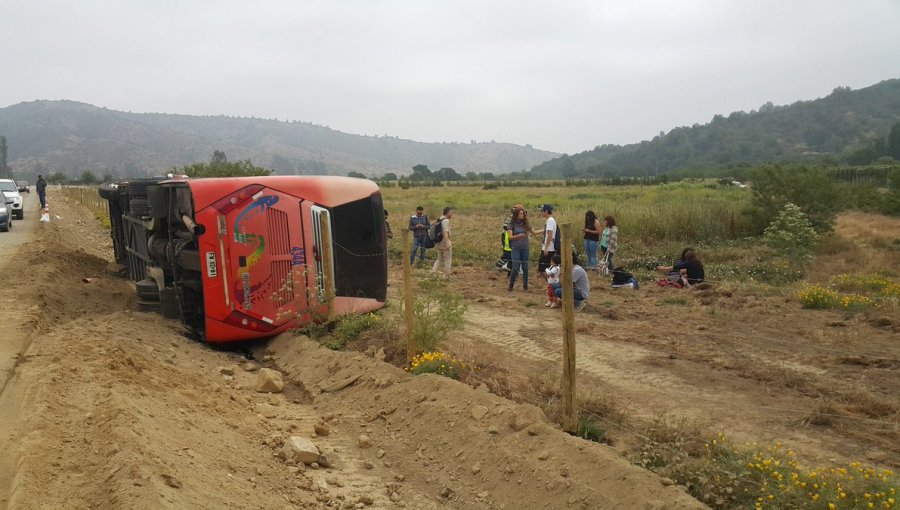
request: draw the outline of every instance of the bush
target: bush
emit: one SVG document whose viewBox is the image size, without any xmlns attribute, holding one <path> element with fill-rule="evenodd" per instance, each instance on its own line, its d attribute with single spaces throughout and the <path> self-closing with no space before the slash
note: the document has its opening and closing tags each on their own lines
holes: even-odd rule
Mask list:
<svg viewBox="0 0 900 510">
<path fill-rule="evenodd" d="M 770 223 L 778 211 L 790 203 L 796 204 L 808 217 L 817 232 L 831 231 L 836 213 L 843 209 L 845 203 L 838 185 L 824 170 L 800 166 L 784 167 L 773 165 L 756 168 L 751 173 L 755 224 L 761 231 L 764 226 Z"/>
<path fill-rule="evenodd" d="M 426 352 L 415 356 L 412 361 L 410 366 L 407 370 L 411 373 L 416 374 L 431 373 L 447 377 L 458 380 L 460 371 L 465 368 L 465 364 L 449 355 L 439 351 L 433 352 Z"/>
<path fill-rule="evenodd" d="M 417 349 L 424 352 L 433 351 L 442 343 L 446 341 L 449 333 L 462 325 L 464 316 L 467 306 L 462 296 L 449 289 L 443 280 L 436 277 L 430 277 L 420 281 L 419 286 L 420 291 L 414 301 L 414 333 Z"/>
<path fill-rule="evenodd" d="M 836 307 L 840 302 L 840 296 L 836 291 L 816 285 L 808 285 L 799 294 L 799 298 L 804 308 L 813 309 L 826 309 Z"/>
<path fill-rule="evenodd" d="M 799 207 L 792 203 L 787 203 L 773 222 L 764 230 L 764 238 L 767 244 L 776 251 L 793 259 L 800 259 L 809 255 L 818 237 L 809 220 Z"/>
</svg>

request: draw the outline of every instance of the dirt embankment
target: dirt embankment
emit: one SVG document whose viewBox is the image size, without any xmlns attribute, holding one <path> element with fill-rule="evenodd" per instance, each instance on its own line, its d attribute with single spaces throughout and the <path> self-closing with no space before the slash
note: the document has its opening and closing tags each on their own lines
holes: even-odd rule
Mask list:
<svg viewBox="0 0 900 510">
<path fill-rule="evenodd" d="M 12 508 L 397 508 L 702 508 L 683 491 L 624 461 L 611 448 L 572 438 L 548 424 L 542 413 L 452 381 L 429 376 L 416 377 L 361 354 L 330 352 L 304 339 L 286 336 L 245 356 L 260 358 L 249 363 L 239 353 L 217 351 L 182 337 L 178 325 L 153 314 L 134 312 L 135 300 L 129 282 L 104 276 L 110 242 L 86 214 L 58 199 L 54 212 L 64 218 L 50 224 L 18 252 L 29 281 L 19 297 L 23 323 L 34 337 L 0 396 L 0 505 Z M 290 465 L 277 456 L 281 442 L 293 435 L 311 438 L 327 458 L 319 466 Z M 253 387 L 260 365 L 283 369 L 288 382 L 282 394 L 257 393 Z"/>
</svg>

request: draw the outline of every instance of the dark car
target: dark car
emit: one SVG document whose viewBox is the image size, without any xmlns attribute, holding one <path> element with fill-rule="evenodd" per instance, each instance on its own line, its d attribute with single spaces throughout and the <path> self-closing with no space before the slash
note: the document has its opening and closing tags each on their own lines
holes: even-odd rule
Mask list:
<svg viewBox="0 0 900 510">
<path fill-rule="evenodd" d="M 30 193 L 29 185 L 29 181 L 16 181 L 16 184 L 20 193 Z"/>
</svg>

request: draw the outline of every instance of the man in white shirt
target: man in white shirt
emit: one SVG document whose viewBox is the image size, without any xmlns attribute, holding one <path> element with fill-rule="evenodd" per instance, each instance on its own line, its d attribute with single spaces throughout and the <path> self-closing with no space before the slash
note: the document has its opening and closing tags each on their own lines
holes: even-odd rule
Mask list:
<svg viewBox="0 0 900 510">
<path fill-rule="evenodd" d="M 432 272 L 439 272 L 446 278 L 451 277 L 452 250 L 450 220 L 454 214 L 451 207 L 445 207 L 443 211 L 443 215 L 440 220 L 443 237 L 441 241 L 434 244 L 437 252 L 437 258 L 432 268 Z"/>
<path fill-rule="evenodd" d="M 550 266 L 552 258 L 556 250 L 554 241 L 556 235 L 557 225 L 553 213 L 553 207 L 549 204 L 543 204 L 541 208 L 541 216 L 546 220 L 541 249 L 541 253 L 538 264 L 538 274 L 545 275 L 545 270 Z"/>
</svg>

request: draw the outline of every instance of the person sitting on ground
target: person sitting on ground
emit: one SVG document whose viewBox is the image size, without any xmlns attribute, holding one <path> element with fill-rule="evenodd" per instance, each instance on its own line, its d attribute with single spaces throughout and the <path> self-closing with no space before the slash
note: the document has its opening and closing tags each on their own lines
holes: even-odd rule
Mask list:
<svg viewBox="0 0 900 510">
<path fill-rule="evenodd" d="M 545 305 L 545 307 L 555 308 L 559 306 L 559 301 L 555 293 L 554 283 L 558 285 L 560 281 L 559 277 L 560 271 L 561 257 L 557 254 L 552 257 L 550 266 L 545 271 L 547 278 L 547 287 L 548 301 Z"/>
<path fill-rule="evenodd" d="M 680 260 L 671 266 L 657 266 L 658 270 L 665 272 L 669 275 L 668 281 L 681 282 L 686 286 L 694 285 L 703 282 L 705 278 L 705 273 L 703 265 L 692 248 L 688 247 L 683 250 Z"/>
<path fill-rule="evenodd" d="M 576 313 L 582 311 L 586 305 L 586 301 L 589 296 L 590 286 L 588 276 L 584 268 L 580 265 L 576 254 L 573 252 L 572 257 L 573 295 Z M 563 294 L 561 283 L 557 283 L 553 286 L 556 298 L 561 298 Z"/>
</svg>

